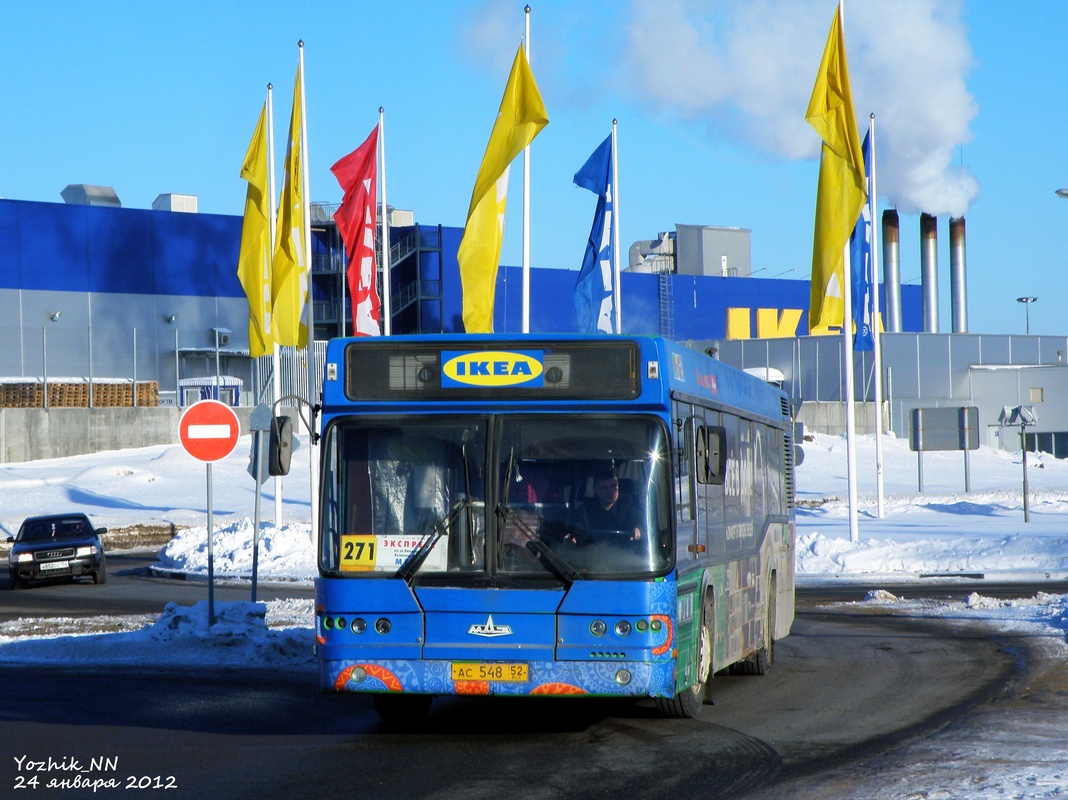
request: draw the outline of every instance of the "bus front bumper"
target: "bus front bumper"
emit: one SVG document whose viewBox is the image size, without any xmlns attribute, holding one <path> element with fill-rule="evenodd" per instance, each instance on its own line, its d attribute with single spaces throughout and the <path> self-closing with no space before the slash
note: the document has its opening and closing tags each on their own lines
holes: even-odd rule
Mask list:
<svg viewBox="0 0 1068 800">
<path fill-rule="evenodd" d="M 577 661 L 539 661 L 496 663 L 475 663 L 441 660 L 375 660 L 355 661 L 320 661 L 320 689 L 325 692 L 408 693 L 439 695 L 464 695 L 646 697 L 671 697 L 676 693 L 673 662 Z"/>
</svg>

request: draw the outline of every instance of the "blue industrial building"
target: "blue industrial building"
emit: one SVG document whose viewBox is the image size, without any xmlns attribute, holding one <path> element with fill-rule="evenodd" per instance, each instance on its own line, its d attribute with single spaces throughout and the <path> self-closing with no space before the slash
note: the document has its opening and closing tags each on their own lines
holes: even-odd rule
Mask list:
<svg viewBox="0 0 1068 800">
<path fill-rule="evenodd" d="M 248 353 L 248 305 L 236 275 L 242 218 L 160 209 L 122 209 L 117 202 L 99 205 L 88 201 L 51 203 L 0 200 L 0 324 L 6 346 L 0 349 L 0 378 L 157 381 L 161 404 L 182 406 L 210 392 L 239 405 L 255 404 L 272 377 Z M 791 398 L 813 404 L 841 404 L 841 337 L 808 336 L 809 281 L 751 277 L 748 262 L 713 275 L 674 254 L 651 269 L 624 271 L 621 278 L 623 333 L 664 336 L 705 348 L 715 346 L 723 359 L 739 366 L 777 372 Z M 1017 337 L 924 332 L 921 286 L 900 286 L 901 329 L 884 337 L 884 364 L 895 393 L 881 411 L 891 425 L 902 431 L 910 408 L 926 405 L 979 404 L 990 444 L 999 436 L 995 410 L 1041 398 L 1047 403 L 1061 395 L 1062 370 L 1022 372 L 1029 367 L 1062 367 L 1068 343 L 1063 337 Z M 404 212 L 390 229 L 392 333 L 462 332 L 462 294 L 456 257 L 462 228 L 415 224 Z M 318 342 L 351 330 L 344 287 L 345 255 L 329 207 L 312 204 L 312 292 Z M 532 333 L 576 331 L 572 299 L 577 269 L 532 268 L 529 327 Z M 497 278 L 494 326 L 498 332 L 519 332 L 522 318 L 522 276 L 519 267 L 502 267 Z M 1049 437 L 1053 451 L 1068 449 L 1068 407 L 1046 418 L 1034 435 Z M 857 354 L 855 397 L 871 401 L 871 357 Z M 679 243 L 713 230 L 679 225 Z M 303 394 L 306 383 L 290 375 L 291 385 Z"/>
<path fill-rule="evenodd" d="M 239 379 L 249 402 L 255 376 L 248 360 L 247 304 L 236 276 L 241 217 L 101 205 L 0 200 L 0 309 L 7 346 L 0 351 L 0 377 L 46 376 L 158 380 L 162 398 L 181 402 L 179 384 L 220 374 Z M 634 334 L 667 335 L 683 342 L 727 339 L 728 309 L 744 322 L 750 313 L 749 336 L 769 335 L 758 328 L 757 310 L 771 311 L 777 338 L 806 334 L 809 282 L 802 280 L 624 272 L 621 281 L 623 331 Z M 458 227 L 415 225 L 391 227 L 392 333 L 462 332 L 462 296 L 456 254 L 463 231 Z M 317 340 L 340 336 L 347 309 L 344 294 L 344 253 L 328 209 L 314 205 L 312 284 Z M 541 268 L 531 270 L 530 325 L 531 332 L 567 332 L 577 330 L 571 299 L 577 271 Z M 496 331 L 520 331 L 522 315 L 521 270 L 502 266 L 498 276 L 494 322 Z M 918 302 L 906 303 L 906 331 L 919 329 Z"/>
</svg>

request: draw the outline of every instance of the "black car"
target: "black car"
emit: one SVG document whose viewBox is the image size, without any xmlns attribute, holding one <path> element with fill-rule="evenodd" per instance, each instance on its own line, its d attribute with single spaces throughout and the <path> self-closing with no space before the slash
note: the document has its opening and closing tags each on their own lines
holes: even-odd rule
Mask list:
<svg viewBox="0 0 1068 800">
<path fill-rule="evenodd" d="M 9 555 L 11 585 L 13 589 L 23 588 L 28 581 L 66 577 L 91 576 L 96 584 L 106 583 L 106 561 L 100 535 L 106 532 L 107 528 L 94 528 L 87 516 L 81 512 L 69 514 L 38 516 L 25 519 L 16 536 Z"/>
</svg>

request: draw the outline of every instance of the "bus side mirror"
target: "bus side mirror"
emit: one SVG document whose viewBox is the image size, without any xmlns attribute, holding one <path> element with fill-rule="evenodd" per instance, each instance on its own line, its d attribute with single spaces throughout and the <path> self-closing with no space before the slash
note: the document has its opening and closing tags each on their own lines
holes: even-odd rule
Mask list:
<svg viewBox="0 0 1068 800">
<path fill-rule="evenodd" d="M 289 474 L 293 445 L 292 419 L 286 416 L 277 416 L 272 419 L 269 438 L 268 457 L 268 474 L 272 476 L 280 476 Z"/>
</svg>

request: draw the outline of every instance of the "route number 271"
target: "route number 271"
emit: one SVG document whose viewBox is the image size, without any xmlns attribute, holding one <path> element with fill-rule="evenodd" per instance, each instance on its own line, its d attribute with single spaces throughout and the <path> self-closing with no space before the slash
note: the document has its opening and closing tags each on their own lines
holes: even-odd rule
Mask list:
<svg viewBox="0 0 1068 800">
<path fill-rule="evenodd" d="M 341 571 L 367 571 L 375 569 L 377 543 L 375 535 L 342 535 L 341 540 L 340 567 Z"/>
</svg>

